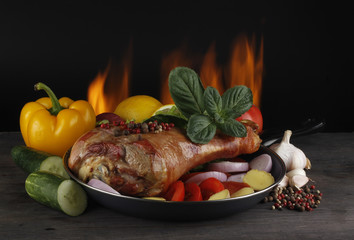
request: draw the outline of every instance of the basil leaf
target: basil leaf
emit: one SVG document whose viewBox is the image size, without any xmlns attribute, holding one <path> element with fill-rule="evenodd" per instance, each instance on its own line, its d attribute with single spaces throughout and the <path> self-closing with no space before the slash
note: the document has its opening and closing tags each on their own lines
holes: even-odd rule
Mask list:
<svg viewBox="0 0 354 240">
<path fill-rule="evenodd" d="M 247 130 L 245 126 L 243 124 L 236 120 L 232 118 L 228 118 L 230 119 L 226 119 L 223 124 L 218 124 L 218 129 L 219 129 L 225 134 L 236 137 L 246 137 L 247 135 Z"/>
<path fill-rule="evenodd" d="M 222 107 L 224 115 L 228 117 L 229 118 L 237 118 L 250 109 L 253 104 L 253 98 L 252 91 L 248 88 L 245 86 L 243 86 L 239 85 L 241 86 L 236 86 L 227 90 L 222 96 Z"/>
<path fill-rule="evenodd" d="M 197 143 L 204 144 L 209 142 L 214 136 L 216 132 L 216 126 L 215 124 L 210 117 L 205 115 L 199 114 L 195 114 L 191 116 L 187 125 L 187 136 L 190 138 L 192 142 Z"/>
<path fill-rule="evenodd" d="M 196 72 L 186 67 L 177 67 L 171 71 L 169 77 L 169 90 L 172 98 L 175 104 L 180 111 L 184 116 L 188 118 L 194 114 L 201 114 L 205 111 L 204 106 L 203 100 L 204 88 L 200 79 Z"/>
<path fill-rule="evenodd" d="M 222 120 L 220 115 L 222 107 L 222 99 L 217 89 L 216 89 L 212 87 L 207 87 L 204 93 L 204 105 L 206 110 L 209 115 L 210 116 L 215 119 L 216 122 L 220 122 Z"/>
</svg>

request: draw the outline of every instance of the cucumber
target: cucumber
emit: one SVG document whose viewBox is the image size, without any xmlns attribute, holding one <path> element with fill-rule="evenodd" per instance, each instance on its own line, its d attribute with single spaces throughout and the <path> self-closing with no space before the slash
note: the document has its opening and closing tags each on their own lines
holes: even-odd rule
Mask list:
<svg viewBox="0 0 354 240">
<path fill-rule="evenodd" d="M 40 203 L 47 206 L 52 208 L 63 212 L 68 215 L 73 216 L 77 216 L 83 213 L 87 206 L 87 197 L 86 193 L 79 184 L 74 181 L 70 179 L 66 179 L 58 175 L 43 171 L 37 171 L 37 172 L 30 173 L 25 182 L 25 188 L 28 195 L 35 200 Z"/>
<path fill-rule="evenodd" d="M 51 154 L 41 151 L 25 146 L 19 145 L 21 146 L 16 146 L 11 149 L 11 155 L 15 163 L 21 168 L 28 173 L 39 171 L 46 171 L 57 174 L 67 179 L 70 178 L 64 167 L 62 158 L 58 156 L 55 156 Z"/>
</svg>

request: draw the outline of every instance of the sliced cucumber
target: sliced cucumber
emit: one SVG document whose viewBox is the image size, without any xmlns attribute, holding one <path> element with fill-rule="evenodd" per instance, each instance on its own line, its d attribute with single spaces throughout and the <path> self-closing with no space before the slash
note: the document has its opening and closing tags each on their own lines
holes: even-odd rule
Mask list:
<svg viewBox="0 0 354 240">
<path fill-rule="evenodd" d="M 62 158 L 61 158 L 58 156 L 51 156 L 42 161 L 42 162 L 40 165 L 40 171 L 46 171 L 57 174 L 65 178 L 66 179 L 70 179 L 70 177 L 66 171 L 64 167 Z"/>
<path fill-rule="evenodd" d="M 30 174 L 27 178 L 25 184 L 25 189 L 29 196 L 38 202 L 54 209 L 59 210 L 70 216 L 77 216 L 83 213 L 87 206 L 87 197 L 86 192 L 82 189 L 80 185 L 74 181 L 70 179 L 66 179 L 58 175 L 43 171 L 39 171 Z"/>
<path fill-rule="evenodd" d="M 73 216 L 77 216 L 84 212 L 86 208 L 87 204 L 86 194 L 85 192 L 81 187 L 81 186 L 72 180 L 65 180 L 59 185 L 58 190 L 58 195 L 57 199 L 62 211 L 67 214 Z"/>
<path fill-rule="evenodd" d="M 17 146 L 13 147 L 11 151 L 11 155 L 15 163 L 26 172 L 30 173 L 38 171 L 48 171 L 59 175 L 67 179 L 70 178 L 64 168 L 63 161 L 59 156 L 54 156 L 48 153 L 41 151 L 26 146 Z"/>
</svg>

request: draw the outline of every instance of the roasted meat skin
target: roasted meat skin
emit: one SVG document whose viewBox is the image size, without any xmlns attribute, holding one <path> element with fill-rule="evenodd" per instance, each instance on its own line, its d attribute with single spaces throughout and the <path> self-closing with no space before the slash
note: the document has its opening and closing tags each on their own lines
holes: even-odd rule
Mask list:
<svg viewBox="0 0 354 240">
<path fill-rule="evenodd" d="M 114 133 L 114 126 L 108 129 L 96 128 L 85 134 L 73 145 L 70 156 L 68 161 L 68 165 L 72 172 L 80 179 L 85 182 L 92 178 L 96 178 L 105 182 L 124 195 L 137 196 L 156 196 L 166 191 L 169 185 L 181 177 L 184 173 L 197 166 L 219 158 L 232 158 L 242 154 L 247 154 L 255 152 L 259 149 L 261 142 L 260 138 L 251 127 L 246 125 L 247 129 L 247 137 L 243 138 L 236 138 L 217 133 L 213 139 L 207 144 L 196 144 L 191 142 L 186 136 L 184 131 L 176 128 L 158 133 L 134 134 L 116 137 Z"/>
</svg>

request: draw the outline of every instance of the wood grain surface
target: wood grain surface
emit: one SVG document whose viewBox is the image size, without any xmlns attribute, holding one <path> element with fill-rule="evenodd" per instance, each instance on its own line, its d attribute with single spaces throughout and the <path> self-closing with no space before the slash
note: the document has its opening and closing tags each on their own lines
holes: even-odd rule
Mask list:
<svg viewBox="0 0 354 240">
<path fill-rule="evenodd" d="M 85 213 L 78 217 L 71 217 L 37 203 L 26 194 L 24 184 L 27 175 L 15 165 L 10 155 L 10 151 L 13 146 L 24 144 L 19 132 L 1 132 L 0 138 L 0 239 L 342 239 L 351 239 L 354 233 L 354 133 L 318 133 L 293 139 L 292 143 L 303 150 L 312 163 L 312 168 L 308 174 L 316 186 L 323 194 L 323 198 L 318 208 L 311 212 L 301 212 L 286 210 L 270 210 L 271 204 L 261 203 L 246 211 L 224 218 L 205 221 L 189 222 L 176 222 L 160 221 L 131 217 L 103 207 L 91 200 Z"/>
</svg>

